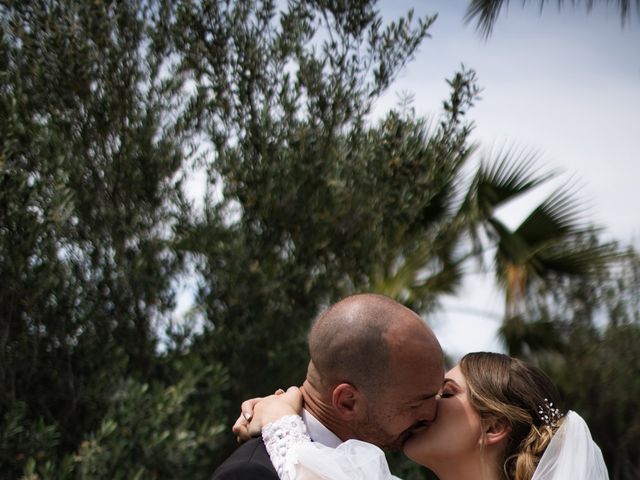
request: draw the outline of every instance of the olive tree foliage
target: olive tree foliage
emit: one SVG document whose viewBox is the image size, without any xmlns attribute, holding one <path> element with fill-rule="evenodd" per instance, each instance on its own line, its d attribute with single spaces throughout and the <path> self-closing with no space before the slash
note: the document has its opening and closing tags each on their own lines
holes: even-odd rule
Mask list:
<svg viewBox="0 0 640 480">
<path fill-rule="evenodd" d="M 54 448 L 59 441 L 60 434 L 54 425 L 46 425 L 41 419 L 28 430 L 24 428 L 27 424 L 24 403 L 17 404 L 5 417 L 0 425 L 0 447 L 5 452 L 15 452 L 17 446 L 23 448 L 23 457 L 12 459 L 4 456 L 2 478 L 51 479 L 118 479 L 209 478 L 216 464 L 212 463 L 215 451 L 220 448 L 223 435 L 228 426 L 218 420 L 221 398 L 214 394 L 225 381 L 225 371 L 220 366 L 190 365 L 185 369 L 178 369 L 172 383 L 154 380 L 144 381 L 130 377 L 120 378 L 105 400 L 106 408 L 98 425 L 87 432 L 72 452 L 60 451 L 54 455 Z M 32 455 L 24 448 L 36 448 Z M 11 470 L 12 461 L 18 464 Z"/>
<path fill-rule="evenodd" d="M 158 5 L 141 1 L 119 2 L 66 1 L 0 1 L 0 414 L 4 426 L 17 426 L 4 432 L 0 458 L 3 473 L 15 479 L 30 457 L 44 463 L 59 454 L 74 450 L 84 436 L 99 426 L 110 399 L 124 378 L 148 378 L 156 373 L 156 327 L 174 306 L 172 280 L 180 270 L 181 258 L 172 247 L 174 226 L 182 209 L 181 191 L 178 187 L 188 145 L 169 115 L 178 96 L 174 80 L 166 78 L 151 27 L 160 11 Z"/>
</svg>

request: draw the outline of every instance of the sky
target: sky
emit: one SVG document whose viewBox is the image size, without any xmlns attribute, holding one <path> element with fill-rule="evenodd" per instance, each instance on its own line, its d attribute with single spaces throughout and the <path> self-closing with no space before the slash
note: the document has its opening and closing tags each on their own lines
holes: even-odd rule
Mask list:
<svg viewBox="0 0 640 480">
<path fill-rule="evenodd" d="M 473 136 L 481 153 L 495 151 L 508 145 L 539 153 L 541 168 L 562 172 L 553 183 L 504 208 L 499 215 L 506 224 L 513 227 L 526 217 L 535 201 L 540 202 L 554 188 L 567 183 L 578 185 L 580 198 L 585 200 L 592 220 L 605 228 L 606 235 L 627 244 L 640 245 L 640 212 L 636 204 L 640 198 L 640 118 L 640 18 L 636 15 L 623 27 L 615 5 L 598 5 L 588 14 L 584 5 L 571 6 L 569 1 L 560 11 L 553 1 L 540 12 L 539 2 L 512 2 L 508 10 L 502 12 L 489 39 L 482 38 L 473 25 L 463 23 L 467 0 L 408 1 L 404 0 L 382 0 L 379 5 L 384 19 L 395 18 L 413 7 L 417 16 L 436 13 L 438 17 L 415 57 L 376 106 L 376 112 L 384 112 L 395 105 L 401 92 L 414 94 L 414 107 L 418 115 L 437 116 L 449 90 L 445 82 L 463 65 L 475 71 L 482 90 L 481 99 L 469 114 L 476 125 Z M 471 274 L 457 295 L 443 300 L 444 310 L 429 318 L 446 352 L 456 358 L 469 351 L 485 350 L 502 351 L 496 335 L 503 309 L 503 299 L 488 275 L 476 272 Z"/>
</svg>

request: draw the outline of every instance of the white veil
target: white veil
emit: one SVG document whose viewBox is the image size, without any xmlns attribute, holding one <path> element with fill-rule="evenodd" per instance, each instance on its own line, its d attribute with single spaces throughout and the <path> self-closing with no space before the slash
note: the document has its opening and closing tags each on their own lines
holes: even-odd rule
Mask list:
<svg viewBox="0 0 640 480">
<path fill-rule="evenodd" d="M 547 447 L 534 473 L 532 480 L 564 480 L 568 479 L 591 480 L 608 480 L 608 473 L 600 449 L 592 439 L 589 429 L 582 417 L 573 411 L 569 411 Z"/>
</svg>

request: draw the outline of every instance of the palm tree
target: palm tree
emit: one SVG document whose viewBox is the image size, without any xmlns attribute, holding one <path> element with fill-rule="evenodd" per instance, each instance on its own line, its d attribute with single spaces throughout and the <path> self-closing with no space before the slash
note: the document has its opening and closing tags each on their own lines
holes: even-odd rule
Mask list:
<svg viewBox="0 0 640 480">
<path fill-rule="evenodd" d="M 486 38 L 490 35 L 500 13 L 503 7 L 508 6 L 510 0 L 471 0 L 465 16 L 467 23 L 476 19 L 476 26 Z M 640 0 L 601 0 L 598 2 L 595 0 L 588 0 L 585 2 L 588 10 L 591 10 L 595 3 L 616 3 L 620 12 L 621 18 L 623 24 L 631 19 L 634 2 L 636 7 L 636 13 L 640 14 Z M 540 8 L 542 8 L 546 2 L 545 0 L 540 0 Z M 563 0 L 556 0 L 559 6 L 565 3 Z M 572 4 L 579 3 L 574 0 L 572 0 Z M 523 5 L 527 0 L 523 0 Z"/>
<path fill-rule="evenodd" d="M 391 252 L 389 259 L 374 274 L 372 280 L 374 290 L 424 310 L 433 305 L 440 294 L 454 293 L 464 274 L 465 265 L 472 257 L 480 257 L 487 247 L 481 239 L 481 229 L 493 216 L 495 209 L 547 181 L 551 175 L 535 175 L 533 168 L 535 156 L 508 151 L 493 160 L 490 171 L 482 164 L 470 181 L 463 185 L 463 181 L 445 185 L 446 195 L 434 196 L 443 203 L 436 208 L 445 219 L 436 223 L 437 227 L 411 251 Z M 468 162 L 475 149 L 470 149 L 463 162 Z M 432 298 L 425 306 L 425 297 Z"/>
<path fill-rule="evenodd" d="M 587 277 L 602 271 L 617 254 L 614 245 L 586 241 L 597 229 L 588 222 L 576 191 L 570 187 L 559 188 L 533 209 L 523 222 L 513 231 L 495 216 L 497 209 L 552 179 L 556 173 L 538 171 L 536 154 L 506 149 L 488 161 L 483 159 L 457 205 L 450 205 L 451 214 L 430 238 L 426 238 L 412 251 L 401 256 L 395 255 L 372 276 L 372 289 L 393 297 L 419 310 L 432 310 L 442 293 L 454 293 L 465 272 L 465 267 L 470 259 L 482 259 L 486 251 L 495 250 L 493 270 L 499 285 L 505 293 L 504 318 L 500 333 L 510 353 L 516 355 L 535 350 L 560 347 L 553 323 L 544 321 L 528 321 L 524 314 L 527 297 L 545 286 L 553 279 L 577 276 Z"/>
<path fill-rule="evenodd" d="M 485 210 L 481 218 L 486 219 L 482 224 L 488 237 L 495 242 L 494 269 L 498 284 L 505 292 L 504 320 L 500 332 L 509 352 L 514 355 L 523 354 L 526 349 L 533 350 L 557 347 L 558 337 L 555 333 L 553 324 L 545 321 L 527 321 L 525 311 L 527 296 L 542 290 L 557 278 L 593 276 L 607 268 L 612 260 L 619 256 L 614 243 L 599 243 L 590 240 L 599 230 L 587 220 L 583 206 L 576 192 L 570 185 L 557 189 L 535 208 L 515 230 L 511 230 L 495 216 L 494 212 L 499 203 L 491 199 L 508 198 L 500 192 L 517 190 L 508 186 L 528 185 L 534 164 L 530 161 L 514 165 L 508 164 L 508 154 L 502 162 L 488 167 L 481 166 L 476 175 L 468 202 L 477 204 L 479 210 Z"/>
</svg>

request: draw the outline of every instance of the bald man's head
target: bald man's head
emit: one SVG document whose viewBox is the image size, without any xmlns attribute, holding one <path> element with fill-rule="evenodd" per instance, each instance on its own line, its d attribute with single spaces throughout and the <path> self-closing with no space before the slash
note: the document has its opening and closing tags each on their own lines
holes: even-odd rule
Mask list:
<svg viewBox="0 0 640 480">
<path fill-rule="evenodd" d="M 343 440 L 354 438 L 373 443 L 384 449 L 397 450 L 417 430 L 429 424 L 435 417 L 437 406 L 435 397 L 443 382 L 444 370 L 442 350 L 434 334 L 416 313 L 387 297 L 371 294 L 362 294 L 349 297 L 337 303 L 319 316 L 312 327 L 309 339 L 311 360 L 304 390 L 306 409 Z"/>
<path fill-rule="evenodd" d="M 394 348 L 402 348 L 402 342 L 416 335 L 426 338 L 426 348 L 432 348 L 435 356 L 441 356 L 440 347 L 431 331 L 417 314 L 395 301 L 385 296 L 373 294 L 361 294 L 348 297 L 337 303 L 319 316 L 313 325 L 309 338 L 309 344 L 311 360 L 319 375 L 323 389 L 344 382 L 352 383 L 370 397 L 376 396 L 388 382 L 391 371 L 388 367 L 394 356 Z"/>
</svg>

